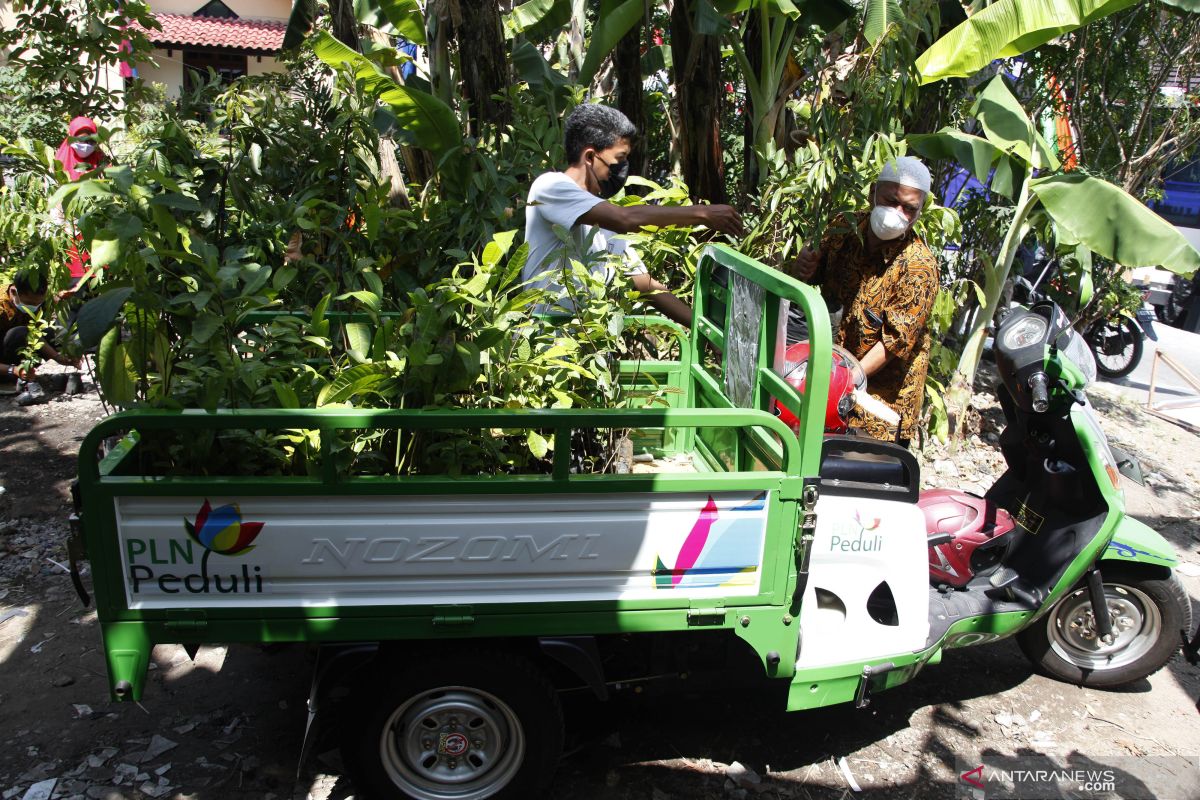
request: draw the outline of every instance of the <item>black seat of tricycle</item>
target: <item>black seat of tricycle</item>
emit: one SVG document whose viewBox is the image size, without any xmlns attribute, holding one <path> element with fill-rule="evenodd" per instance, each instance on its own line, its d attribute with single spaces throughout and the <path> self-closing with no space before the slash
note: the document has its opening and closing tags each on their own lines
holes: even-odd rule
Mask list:
<svg viewBox="0 0 1200 800">
<path fill-rule="evenodd" d="M 828 436 L 823 441 L 820 471 L 821 490 L 823 494 L 865 496 L 915 503 L 918 499 L 920 482 L 919 467 L 915 457 L 910 451 L 898 445 L 864 436 Z"/>
</svg>

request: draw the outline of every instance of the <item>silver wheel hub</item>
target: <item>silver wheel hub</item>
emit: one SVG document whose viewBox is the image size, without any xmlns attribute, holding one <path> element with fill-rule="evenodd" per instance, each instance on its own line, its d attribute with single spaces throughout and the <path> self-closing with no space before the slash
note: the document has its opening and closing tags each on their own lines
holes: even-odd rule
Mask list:
<svg viewBox="0 0 1200 800">
<path fill-rule="evenodd" d="M 511 781 L 523 761 L 525 745 L 522 729 L 515 715 L 507 705 L 491 694 L 475 688 L 452 686 L 426 691 L 410 698 L 394 711 L 383 728 L 379 743 L 381 762 L 390 779 L 406 793 L 420 800 L 481 800 L 494 794 Z"/>
<path fill-rule="evenodd" d="M 1057 655 L 1078 667 L 1091 670 L 1116 669 L 1137 660 L 1153 647 L 1161 632 L 1161 616 L 1157 606 L 1147 595 L 1133 587 L 1116 584 L 1104 584 L 1105 603 L 1111 629 L 1111 637 L 1101 637 L 1096 628 L 1096 618 L 1087 589 L 1079 589 L 1061 600 L 1047 620 L 1048 635 L 1052 648 Z"/>
</svg>

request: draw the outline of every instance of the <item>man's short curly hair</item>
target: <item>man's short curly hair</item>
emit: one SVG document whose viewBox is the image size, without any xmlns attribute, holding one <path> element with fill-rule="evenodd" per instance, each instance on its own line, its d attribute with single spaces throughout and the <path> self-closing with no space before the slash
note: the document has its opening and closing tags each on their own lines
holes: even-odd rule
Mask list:
<svg viewBox="0 0 1200 800">
<path fill-rule="evenodd" d="M 590 147 L 600 150 L 613 146 L 621 138 L 633 138 L 638 130 L 620 110 L 594 103 L 586 103 L 576 107 L 567 118 L 565 125 L 565 147 L 568 164 L 577 163 L 585 148 Z"/>
</svg>

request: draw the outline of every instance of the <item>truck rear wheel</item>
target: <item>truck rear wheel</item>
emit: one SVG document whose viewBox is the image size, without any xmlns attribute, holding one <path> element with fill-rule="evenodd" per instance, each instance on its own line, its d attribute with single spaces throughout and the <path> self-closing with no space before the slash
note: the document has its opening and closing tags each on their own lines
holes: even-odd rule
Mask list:
<svg viewBox="0 0 1200 800">
<path fill-rule="evenodd" d="M 473 800 L 538 797 L 553 773 L 562 748 L 563 726 L 561 707 L 552 685 L 532 662 L 506 652 L 461 647 L 436 653 L 431 658 L 419 653 L 397 669 L 384 671 L 388 685 L 362 693 L 354 731 L 344 740 L 343 755 L 357 787 L 372 800 L 407 798 L 414 800 Z"/>
</svg>

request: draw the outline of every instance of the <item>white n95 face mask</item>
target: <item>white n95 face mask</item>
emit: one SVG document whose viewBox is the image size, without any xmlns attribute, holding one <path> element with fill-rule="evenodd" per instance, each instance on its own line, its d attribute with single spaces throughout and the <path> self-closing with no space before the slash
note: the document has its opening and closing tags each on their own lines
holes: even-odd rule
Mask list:
<svg viewBox="0 0 1200 800">
<path fill-rule="evenodd" d="M 905 234 L 909 227 L 908 221 L 896 208 L 876 205 L 871 211 L 870 220 L 871 229 L 878 238 L 885 241 L 897 239 Z"/>
<path fill-rule="evenodd" d="M 89 142 L 75 142 L 71 144 L 71 146 L 75 153 L 82 158 L 87 158 L 96 150 L 96 144 Z"/>
</svg>

